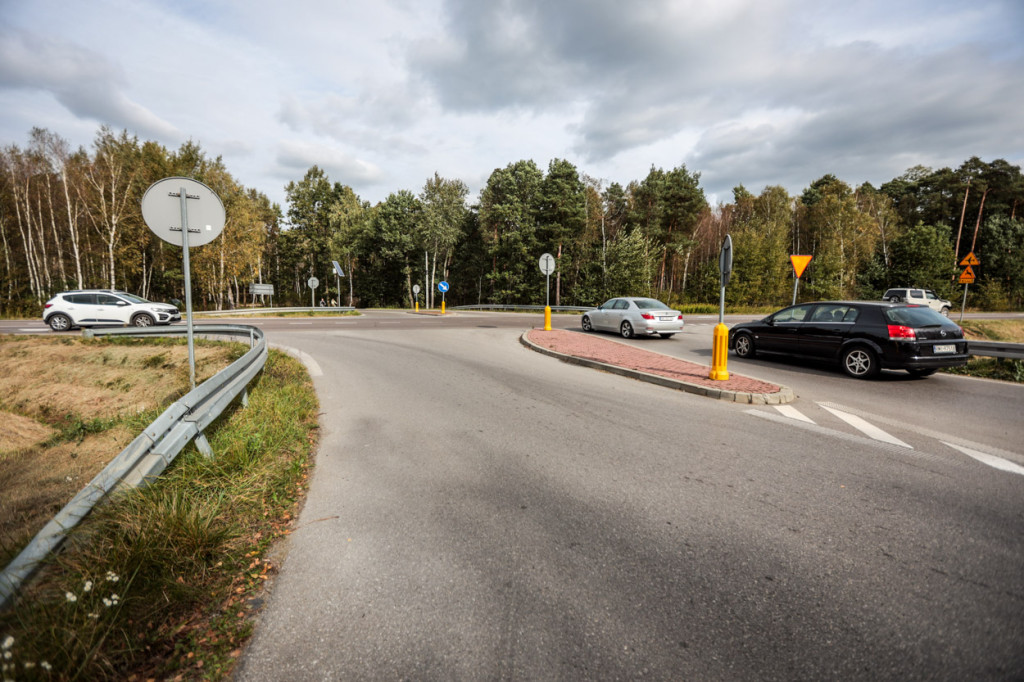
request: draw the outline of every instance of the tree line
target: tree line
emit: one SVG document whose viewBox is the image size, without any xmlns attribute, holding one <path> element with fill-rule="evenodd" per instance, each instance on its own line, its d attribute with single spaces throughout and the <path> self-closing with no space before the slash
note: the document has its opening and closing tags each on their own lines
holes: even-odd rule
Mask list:
<svg viewBox="0 0 1024 682">
<path fill-rule="evenodd" d="M 814 181 L 798 197 L 775 185 L 755 194 L 736 186 L 730 203 L 709 204 L 698 174 L 682 165 L 670 170 L 652 167 L 645 178 L 622 184 L 589 177 L 566 159 L 553 159 L 544 170 L 530 159 L 495 168 L 474 204 L 463 181 L 434 175 L 416 192 L 402 188 L 374 206 L 315 166 L 285 187 L 286 207 L 235 181 L 220 158 L 211 159 L 191 140 L 175 150 L 101 127 L 90 149 L 73 150 L 58 134 L 34 128 L 24 149 L 12 144 L 0 149 L 0 314 L 34 314 L 53 293 L 73 288 L 121 288 L 154 300 L 184 299 L 180 250 L 152 235 L 141 218 L 140 197 L 153 182 L 169 176 L 191 177 L 210 186 L 224 201 L 227 220 L 221 237 L 191 252 L 193 299 L 197 308 L 228 308 L 255 303 L 247 287 L 254 282 L 275 285 L 274 305 L 308 304 L 310 276 L 321 281 L 316 297 L 361 307 L 412 306 L 419 283 L 421 304 L 433 307 L 437 281 L 450 282 L 449 304 L 543 302 L 546 282 L 536 263 L 544 251 L 558 259 L 551 292 L 554 305 L 595 305 L 615 295 L 647 295 L 678 305 L 718 301 L 718 252 L 726 234 L 733 236 L 734 270 L 726 295 L 729 306 L 780 306 L 790 300 L 793 278 L 789 254 L 813 255 L 799 290 L 802 300 L 876 298 L 889 286 L 925 286 L 949 298 L 956 294 L 960 260 L 972 250 L 981 261 L 970 303 L 991 309 L 1024 309 L 1024 221 L 1017 214 L 1024 197 L 1024 174 L 1006 161 L 971 158 L 956 169 L 915 167 L 877 188 L 866 183 L 854 188 L 830 173 Z M 339 261 L 345 274 L 338 291 L 332 261 Z"/>
</svg>

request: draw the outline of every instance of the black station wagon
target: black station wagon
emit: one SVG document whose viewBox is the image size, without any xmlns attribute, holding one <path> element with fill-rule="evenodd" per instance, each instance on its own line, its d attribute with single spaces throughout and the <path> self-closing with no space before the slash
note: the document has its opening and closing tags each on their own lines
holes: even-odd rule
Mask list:
<svg viewBox="0 0 1024 682">
<path fill-rule="evenodd" d="M 747 358 L 759 353 L 783 355 L 838 362 L 848 375 L 858 378 L 868 378 L 877 375 L 880 369 L 903 369 L 915 376 L 927 376 L 942 368 L 966 365 L 968 358 L 968 344 L 959 325 L 927 307 L 902 304 L 854 301 L 831 301 L 799 304 L 782 309 L 760 320 L 733 326 L 729 333 L 729 347 L 738 357 Z"/>
</svg>

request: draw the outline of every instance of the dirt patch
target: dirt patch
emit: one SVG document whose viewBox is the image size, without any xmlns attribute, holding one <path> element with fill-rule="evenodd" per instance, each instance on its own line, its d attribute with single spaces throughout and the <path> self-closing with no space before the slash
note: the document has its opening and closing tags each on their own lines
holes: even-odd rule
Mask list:
<svg viewBox="0 0 1024 682">
<path fill-rule="evenodd" d="M 150 340 L 112 342 L 65 337 L 0 337 L 0 491 L 0 565 L 4 565 L 20 548 L 142 430 L 145 424 L 126 423 L 141 412 L 161 410 L 189 390 L 187 348 L 184 344 Z M 228 365 L 235 355 L 232 347 L 224 344 L 197 344 L 195 349 L 197 384 Z"/>
</svg>

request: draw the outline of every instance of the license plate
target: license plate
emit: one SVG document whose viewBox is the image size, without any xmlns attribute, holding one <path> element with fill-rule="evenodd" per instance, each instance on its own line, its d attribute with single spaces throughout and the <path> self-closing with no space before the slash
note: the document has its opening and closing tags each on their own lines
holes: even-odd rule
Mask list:
<svg viewBox="0 0 1024 682">
<path fill-rule="evenodd" d="M 956 344 L 947 344 L 945 345 L 936 345 L 933 347 L 933 351 L 935 354 L 946 353 L 956 353 Z"/>
<path fill-rule="evenodd" d="M 660 321 L 672 321 L 676 318 L 670 317 L 659 317 Z"/>
</svg>

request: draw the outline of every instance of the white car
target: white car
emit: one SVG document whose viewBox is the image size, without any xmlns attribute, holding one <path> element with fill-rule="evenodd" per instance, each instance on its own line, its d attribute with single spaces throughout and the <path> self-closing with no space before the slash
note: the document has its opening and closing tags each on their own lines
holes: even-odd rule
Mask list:
<svg viewBox="0 0 1024 682">
<path fill-rule="evenodd" d="M 126 292 L 113 290 L 76 290 L 57 294 L 44 305 L 43 320 L 53 331 L 65 331 L 77 327 L 100 326 L 130 326 L 143 327 L 180 321 L 181 317 L 178 308 L 169 304 L 156 303 Z"/>
<path fill-rule="evenodd" d="M 948 316 L 950 310 L 952 305 L 950 301 L 942 299 L 932 290 L 909 288 L 891 288 L 886 291 L 881 299 L 891 302 L 900 302 L 910 304 L 927 306 L 933 310 L 942 314 Z"/>
<path fill-rule="evenodd" d="M 673 310 L 663 303 L 655 299 L 634 297 L 621 297 L 611 299 L 600 306 L 583 314 L 581 322 L 583 330 L 587 332 L 601 330 L 619 333 L 626 339 L 638 334 L 657 335 L 663 338 L 670 338 L 673 334 L 682 332 L 684 324 L 681 312 Z"/>
</svg>

